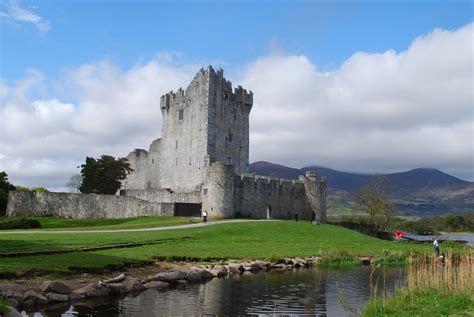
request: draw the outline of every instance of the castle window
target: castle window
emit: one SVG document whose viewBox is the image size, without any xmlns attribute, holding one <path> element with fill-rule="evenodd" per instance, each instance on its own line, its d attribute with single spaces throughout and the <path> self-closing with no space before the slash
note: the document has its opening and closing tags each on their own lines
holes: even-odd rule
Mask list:
<svg viewBox="0 0 474 317">
<path fill-rule="evenodd" d="M 233 135 L 230 131 L 224 138 L 224 144 L 226 144 L 226 145 L 232 142 L 233 136 Z"/>
<path fill-rule="evenodd" d="M 154 157 L 152 160 L 152 164 L 154 164 Z"/>
<path fill-rule="evenodd" d="M 228 97 L 228 95 L 226 91 L 223 91 L 223 99 L 227 99 Z"/>
<path fill-rule="evenodd" d="M 176 141 L 175 144 L 175 149 L 179 148 L 178 147 L 178 141 Z"/>
<path fill-rule="evenodd" d="M 183 120 L 184 118 L 184 109 L 180 109 L 179 111 L 178 109 L 178 120 Z"/>
<path fill-rule="evenodd" d="M 208 189 L 206 188 L 204 189 L 203 190 L 203 194 L 205 197 L 208 193 Z"/>
<path fill-rule="evenodd" d="M 227 157 L 225 163 L 227 165 L 232 165 L 232 158 L 231 157 Z"/>
</svg>

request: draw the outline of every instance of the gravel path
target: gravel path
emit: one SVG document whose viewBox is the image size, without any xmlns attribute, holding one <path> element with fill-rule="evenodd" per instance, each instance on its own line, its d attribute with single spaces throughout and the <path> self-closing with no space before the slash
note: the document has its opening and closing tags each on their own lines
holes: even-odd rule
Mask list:
<svg viewBox="0 0 474 317">
<path fill-rule="evenodd" d="M 179 229 L 194 228 L 206 226 L 226 223 L 249 222 L 276 221 L 278 220 L 253 220 L 239 219 L 241 220 L 223 221 L 217 221 L 209 222 L 205 224 L 201 222 L 175 226 L 159 227 L 148 228 L 132 229 L 120 229 L 112 230 L 114 229 L 102 230 L 36 230 L 14 231 L 0 232 L 0 235 L 11 234 L 63 234 L 102 233 L 108 233 L 131 232 L 160 231 L 163 230 L 172 230 Z"/>
</svg>

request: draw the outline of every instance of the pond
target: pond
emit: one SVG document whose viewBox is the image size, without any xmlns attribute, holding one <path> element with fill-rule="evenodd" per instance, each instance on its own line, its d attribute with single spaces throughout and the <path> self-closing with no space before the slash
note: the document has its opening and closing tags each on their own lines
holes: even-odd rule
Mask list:
<svg viewBox="0 0 474 317">
<path fill-rule="evenodd" d="M 350 316 L 351 312 L 359 310 L 372 294 L 369 279 L 371 268 L 366 266 L 343 270 L 313 268 L 290 271 L 276 271 L 247 274 L 212 280 L 206 283 L 179 285 L 172 289 L 160 291 L 148 290 L 135 296 L 128 296 L 124 298 L 99 302 L 87 302 L 71 306 L 49 307 L 29 316 L 62 316 L 66 317 L 79 316 L 246 316 Z M 404 283 L 404 269 L 398 268 L 385 271 L 376 270 L 372 279 L 372 285 L 377 285 L 380 290 L 391 292 L 396 286 Z"/>
</svg>

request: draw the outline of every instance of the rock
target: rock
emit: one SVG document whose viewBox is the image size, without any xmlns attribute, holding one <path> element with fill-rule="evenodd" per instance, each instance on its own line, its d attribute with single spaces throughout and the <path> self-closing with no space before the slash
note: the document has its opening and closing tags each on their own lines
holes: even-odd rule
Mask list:
<svg viewBox="0 0 474 317">
<path fill-rule="evenodd" d="M 4 298 L 5 299 L 13 297 L 15 294 L 15 293 L 9 290 L 2 290 L 4 291 L 0 291 L 0 298 Z"/>
<path fill-rule="evenodd" d="M 21 317 L 26 316 L 18 312 L 15 308 L 11 307 L 9 307 L 6 312 L 2 312 L 2 315 L 0 316 L 7 317 Z"/>
<path fill-rule="evenodd" d="M 205 280 L 210 279 L 212 279 L 213 276 L 211 272 L 209 271 L 211 270 L 205 269 L 199 269 L 197 270 L 201 275 L 201 279 Z"/>
<path fill-rule="evenodd" d="M 138 292 L 142 291 L 146 289 L 137 278 L 132 278 L 127 280 L 123 283 L 123 284 L 125 288 L 126 292 Z"/>
<path fill-rule="evenodd" d="M 271 266 L 274 269 L 286 269 L 286 264 L 282 263 L 276 263 Z"/>
<path fill-rule="evenodd" d="M 122 282 L 126 278 L 125 274 L 121 273 L 123 274 L 121 274 L 116 277 L 106 280 L 103 281 L 103 283 L 108 284 L 113 284 Z"/>
<path fill-rule="evenodd" d="M 250 263 L 250 271 L 254 272 L 259 271 L 262 269 L 261 265 L 257 262 L 254 262 Z"/>
<path fill-rule="evenodd" d="M 48 299 L 43 295 L 33 290 L 28 290 L 24 295 L 25 304 L 28 305 L 41 305 L 46 304 L 48 303 Z"/>
<path fill-rule="evenodd" d="M 171 271 L 169 272 L 161 272 L 155 275 L 153 278 L 154 281 L 161 281 L 171 283 L 177 282 L 175 281 L 179 280 L 186 279 L 187 274 L 183 271 Z"/>
<path fill-rule="evenodd" d="M 77 293 L 73 291 L 69 296 L 70 301 L 82 301 L 86 299 L 86 294 L 82 293 Z"/>
<path fill-rule="evenodd" d="M 233 274 L 240 273 L 244 271 L 244 266 L 243 268 L 242 264 L 232 263 L 226 266 L 229 274 Z"/>
<path fill-rule="evenodd" d="M 56 293 L 50 292 L 51 293 L 47 293 L 46 296 L 47 297 L 49 301 L 54 302 L 65 302 L 69 301 L 69 296 L 65 294 Z"/>
<path fill-rule="evenodd" d="M 227 267 L 221 265 L 217 265 L 211 270 L 211 274 L 215 277 L 222 277 L 227 275 L 229 270 L 228 271 Z"/>
<path fill-rule="evenodd" d="M 186 280 L 190 282 L 200 282 L 202 278 L 201 273 L 195 270 L 189 270 L 191 271 L 187 271 Z"/>
<path fill-rule="evenodd" d="M 19 301 L 17 299 L 13 298 L 9 298 L 5 300 L 10 304 L 11 307 L 17 307 L 21 306 Z M 24 301 L 23 302 L 24 304 Z"/>
<path fill-rule="evenodd" d="M 76 299 L 76 297 L 81 297 L 80 295 L 82 294 L 87 298 L 102 297 L 107 296 L 110 294 L 110 290 L 103 284 L 96 283 L 92 283 L 80 289 L 76 290 L 71 293 L 71 299 Z M 74 297 L 72 294 L 75 294 Z"/>
<path fill-rule="evenodd" d="M 110 290 L 110 294 L 113 295 L 118 295 L 123 294 L 127 292 L 127 290 L 124 284 L 122 283 L 106 283 L 108 284 L 103 284 Z"/>
<path fill-rule="evenodd" d="M 41 290 L 46 293 L 51 292 L 51 293 L 64 294 L 69 295 L 72 291 L 71 287 L 68 285 L 62 282 L 58 281 L 45 281 L 40 287 Z"/>
<path fill-rule="evenodd" d="M 166 282 L 158 281 L 152 281 L 145 284 L 143 285 L 148 289 L 156 289 L 160 290 L 161 289 L 165 289 L 169 287 L 170 287 L 171 284 Z"/>
<path fill-rule="evenodd" d="M 370 265 L 371 261 L 370 257 L 364 257 L 360 258 L 360 259 L 363 265 Z"/>
</svg>

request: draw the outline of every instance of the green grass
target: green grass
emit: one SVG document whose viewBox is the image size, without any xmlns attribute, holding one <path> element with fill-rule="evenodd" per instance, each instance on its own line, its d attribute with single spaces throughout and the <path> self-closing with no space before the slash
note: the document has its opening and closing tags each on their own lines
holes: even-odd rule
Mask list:
<svg viewBox="0 0 474 317">
<path fill-rule="evenodd" d="M 411 317 L 416 316 L 474 316 L 474 300 L 467 294 L 453 295 L 455 294 L 446 294 L 441 291 L 433 290 L 428 290 L 418 289 L 411 291 L 400 289 L 392 296 L 386 300 L 382 298 L 372 299 L 364 308 L 362 312 L 362 317 L 383 316 L 393 316 L 400 317 L 407 316 Z"/>
<path fill-rule="evenodd" d="M 10 304 L 4 300 L 0 299 L 0 313 L 6 312 L 10 306 Z"/>
<path fill-rule="evenodd" d="M 43 230 L 68 230 L 72 229 L 77 230 L 88 230 L 111 229 L 133 229 L 168 226 L 187 224 L 190 218 L 181 217 L 161 216 L 149 216 L 147 217 L 121 218 L 122 219 L 73 219 L 50 217 L 28 217 L 28 219 L 33 219 L 39 221 Z M 13 220 L 22 219 L 22 217 L 0 217 L 0 224 Z"/>
<path fill-rule="evenodd" d="M 361 260 L 350 255 L 347 255 L 343 254 L 341 255 L 337 255 L 333 257 L 329 258 L 325 258 L 318 262 L 318 266 L 328 268 L 343 268 L 357 266 L 361 265 L 362 261 Z"/>
<path fill-rule="evenodd" d="M 432 254 L 431 245 L 396 242 L 381 240 L 341 227 L 330 225 L 312 225 L 308 222 L 280 221 L 276 222 L 249 222 L 212 225 L 187 229 L 125 233 L 37 234 L 14 234 L 0 235 L 0 252 L 67 249 L 135 242 L 153 242 L 157 244 L 129 248 L 105 250 L 90 252 L 75 252 L 64 254 L 7 258 L 0 258 L 0 273 L 26 272 L 30 271 L 53 272 L 67 272 L 71 266 L 78 268 L 95 269 L 147 261 L 157 258 L 223 259 L 227 258 L 242 259 L 267 259 L 279 257 L 333 255 L 346 254 L 350 256 L 367 256 L 382 257 L 385 250 L 407 255 L 411 252 L 426 254 Z"/>
</svg>

